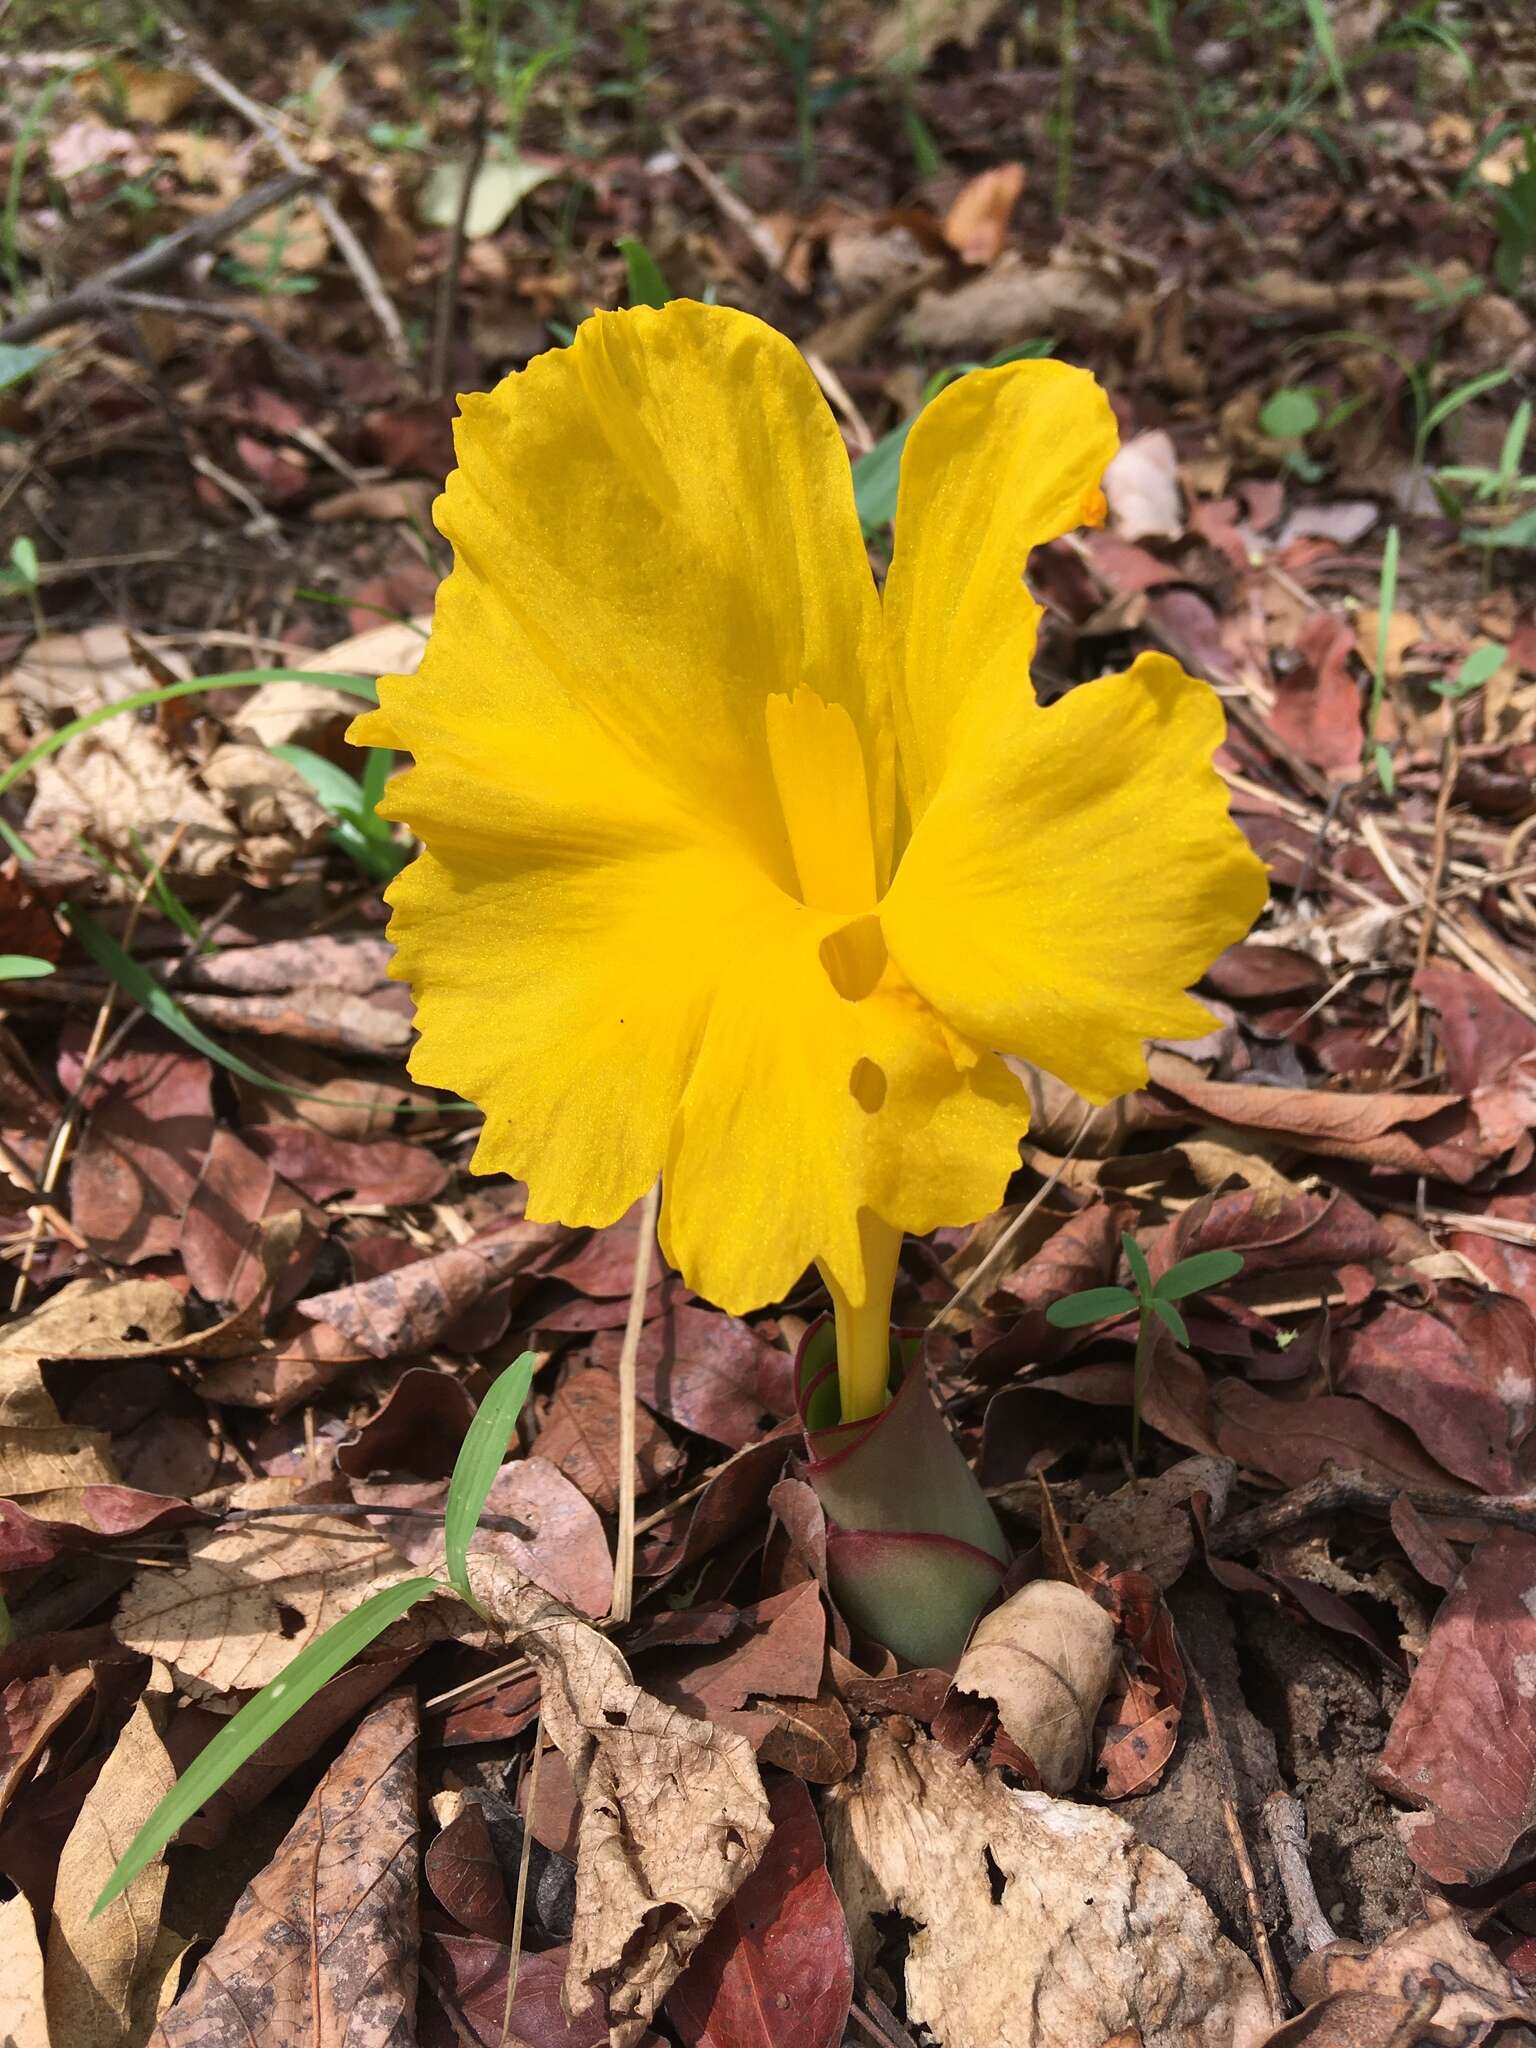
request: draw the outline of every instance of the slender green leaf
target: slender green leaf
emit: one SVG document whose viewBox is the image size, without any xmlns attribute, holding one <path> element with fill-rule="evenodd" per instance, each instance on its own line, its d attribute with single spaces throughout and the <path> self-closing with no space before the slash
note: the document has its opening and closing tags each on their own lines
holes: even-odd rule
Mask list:
<svg viewBox="0 0 1536 2048">
<path fill-rule="evenodd" d="M 20 535 L 13 541 L 10 551 L 10 562 L 22 588 L 33 591 L 38 588 L 40 574 L 38 557 L 35 544 L 29 536 Z"/>
<path fill-rule="evenodd" d="M 443 1590 L 440 1581 L 419 1576 L 384 1588 L 364 1600 L 306 1647 L 279 1677 L 261 1689 L 208 1743 L 140 1829 L 92 1908 L 93 1917 L 120 1896 L 184 1825 L 278 1730 L 357 1654 L 419 1601 Z"/>
<path fill-rule="evenodd" d="M 1480 396 L 1508 381 L 1513 373 L 1508 367 L 1482 373 L 1446 394 L 1429 409 L 1420 422 L 1417 435 L 1418 448 L 1421 453 L 1435 430 L 1456 412 Z"/>
<path fill-rule="evenodd" d="M 1181 1345 L 1189 1346 L 1189 1334 L 1181 1314 L 1170 1301 L 1162 1298 L 1153 1298 L 1150 1305 L 1153 1311 Z"/>
<path fill-rule="evenodd" d="M 53 351 L 39 347 L 0 343 L 0 390 L 6 389 L 30 375 L 48 360 Z"/>
<path fill-rule="evenodd" d="M 1232 1278 L 1242 1270 L 1244 1263 L 1242 1254 L 1229 1250 L 1215 1250 L 1196 1254 L 1175 1264 L 1159 1280 L 1154 1290 L 1154 1299 L 1176 1301 Z"/>
<path fill-rule="evenodd" d="M 1335 39 L 1327 0 L 1305 0 L 1305 9 L 1315 42 L 1341 107 L 1348 110 L 1352 104 L 1345 72 Z"/>
<path fill-rule="evenodd" d="M 1462 697 L 1483 686 L 1502 666 L 1508 650 L 1504 646 L 1491 642 L 1483 642 L 1467 655 L 1453 677 L 1429 685 L 1435 693 L 1447 697 Z"/>
<path fill-rule="evenodd" d="M 1396 772 L 1390 750 L 1384 742 L 1378 742 L 1373 749 L 1373 762 L 1380 785 L 1388 796 L 1394 795 L 1396 790 Z"/>
<path fill-rule="evenodd" d="M 631 306 L 647 306 L 659 309 L 669 303 L 673 296 L 659 266 L 644 242 L 632 237 L 620 238 L 617 245 L 625 260 L 629 302 Z"/>
<path fill-rule="evenodd" d="M 467 1572 L 467 1551 L 490 1490 L 511 1443 L 518 1416 L 527 1398 L 537 1358 L 532 1350 L 523 1352 L 496 1380 L 474 1416 L 456 1459 L 445 1509 L 445 1544 L 447 1568 L 452 1585 L 467 1598 L 471 1598 Z"/>
<path fill-rule="evenodd" d="M 1121 1242 L 1125 1257 L 1133 1277 L 1134 1285 L 1143 1299 L 1150 1298 L 1154 1290 L 1149 1267 L 1144 1252 L 1129 1232 L 1121 1231 Z"/>
<path fill-rule="evenodd" d="M 1137 1297 L 1128 1290 L 1115 1285 L 1081 1291 L 1050 1304 L 1045 1311 L 1047 1322 L 1058 1329 L 1074 1329 L 1113 1317 L 1118 1318 L 1137 1309 Z"/>
<path fill-rule="evenodd" d="M 1517 547 L 1536 547 L 1536 509 L 1522 515 L 1500 527 L 1464 529 L 1461 537 L 1463 541 L 1486 547 L 1512 546 Z"/>
<path fill-rule="evenodd" d="M 273 668 L 229 673 L 183 680 L 137 692 L 72 719 L 26 751 L 0 773 L 0 796 L 40 762 L 78 735 L 120 715 L 184 697 L 217 689 L 255 687 L 270 682 L 302 682 L 329 686 L 373 704 L 378 701 L 374 680 L 350 675 Z"/>
<path fill-rule="evenodd" d="M 55 964 L 36 956 L 14 953 L 0 954 L 0 981 L 43 978 L 56 972 Z"/>
</svg>

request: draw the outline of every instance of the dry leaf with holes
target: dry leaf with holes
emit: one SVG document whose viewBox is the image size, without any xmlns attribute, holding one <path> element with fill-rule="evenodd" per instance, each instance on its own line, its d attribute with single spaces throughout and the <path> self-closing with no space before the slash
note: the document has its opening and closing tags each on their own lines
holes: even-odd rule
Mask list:
<svg viewBox="0 0 1536 2048">
<path fill-rule="evenodd" d="M 137 1573 L 123 1596 L 114 1631 L 125 1645 L 168 1662 L 181 1686 L 195 1697 L 257 1689 L 278 1676 L 302 1649 L 370 1594 L 411 1574 L 392 1547 L 354 1522 L 307 1516 L 246 1522 L 231 1527 L 188 1534 L 186 1570 L 173 1574 L 147 1568 Z"/>
<path fill-rule="evenodd" d="M 1107 1693 L 1116 1661 L 1115 1624 L 1110 1614 L 1076 1586 L 1053 1580 L 1036 1580 L 981 1619 L 955 1671 L 954 1689 L 995 1702 L 1005 1734 L 1033 1761 L 1045 1791 L 1062 1794 L 1077 1783 L 1087 1762 L 1095 1720 Z"/>
<path fill-rule="evenodd" d="M 406 2048 L 414 2041 L 418 1937 L 417 1709 L 413 1693 L 393 1693 L 370 1709 L 267 1866 L 242 1893 L 222 1934 L 152 2038 L 154 2048 L 323 2048 Z"/>
<path fill-rule="evenodd" d="M 176 1772 L 160 1734 L 172 1704 L 172 1678 L 162 1665 L 156 1664 L 147 1690 L 139 1700 L 86 1799 L 60 1856 L 52 1922 L 46 1950 L 45 2001 L 50 2037 L 61 2048 L 142 2048 L 175 1987 L 177 1967 L 188 1943 L 159 1919 L 168 1874 L 163 1854 L 142 1871 L 122 1896 L 93 1918 L 93 1903 L 150 1813 L 175 1782 Z"/>
<path fill-rule="evenodd" d="M 637 1686 L 614 1645 L 499 1558 L 471 1556 L 469 1580 L 479 1602 L 535 1665 L 541 1675 L 544 1728 L 564 1756 L 582 1802 L 577 1841 L 577 1893 L 564 2002 L 572 2016 L 587 2011 L 598 1993 L 607 1995 L 614 2048 L 636 2042 L 687 1959 L 761 1856 L 771 1833 L 768 1805 L 751 1748 L 744 1738 L 666 1706 Z"/>
<path fill-rule="evenodd" d="M 825 1814 L 830 1870 L 846 1911 L 858 1970 L 889 1998 L 900 1990 L 884 1981 L 880 1958 L 890 1914 L 909 1924 L 904 1986 L 908 2024 L 926 2027 L 949 2048 L 1091 2048 L 1135 2028 L 1142 2048 L 1258 2048 L 1272 2025 L 1257 1971 L 1219 1929 L 1211 1910 L 1175 1863 L 1141 1842 L 1129 1825 L 1107 1812 L 1008 1788 L 1001 1777 L 954 1758 L 909 1724 L 884 1720 L 871 1735 L 861 1772 L 827 1793 Z"/>
</svg>

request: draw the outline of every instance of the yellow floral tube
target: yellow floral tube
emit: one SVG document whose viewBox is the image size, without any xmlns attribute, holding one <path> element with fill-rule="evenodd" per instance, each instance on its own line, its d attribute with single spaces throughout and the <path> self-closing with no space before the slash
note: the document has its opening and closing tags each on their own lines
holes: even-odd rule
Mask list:
<svg viewBox="0 0 1536 2048">
<path fill-rule="evenodd" d="M 1021 362 L 955 382 L 915 422 L 904 451 L 893 564 L 878 593 L 861 538 L 845 448 L 808 367 L 788 339 L 744 313 L 680 302 L 590 318 L 572 342 L 461 405 L 455 469 L 434 514 L 454 553 L 419 674 L 387 677 L 352 738 L 411 754 L 380 808 L 418 834 L 423 851 L 389 887 L 396 961 L 418 1004 L 414 1077 L 468 1095 L 486 1114 L 473 1165 L 526 1180 L 530 1217 L 604 1226 L 663 1176 L 662 1248 L 693 1288 L 735 1313 L 783 1299 L 814 1263 L 836 1304 L 842 1414 L 858 1420 L 884 1405 L 885 1331 L 900 1235 L 967 1223 L 996 1207 L 1017 1161 L 1027 1099 L 1004 1056 L 1035 1062 L 1099 1103 L 1145 1080 L 1144 1039 L 1202 1034 L 1210 1019 L 1186 991 L 1261 908 L 1264 872 L 1232 823 L 1211 757 L 1224 729 L 1215 693 L 1157 654 L 1041 707 L 1028 682 L 1040 611 L 1021 576 L 1029 550 L 1102 513 L 1099 478 L 1117 443 L 1112 411 L 1091 375 L 1053 361 Z"/>
</svg>

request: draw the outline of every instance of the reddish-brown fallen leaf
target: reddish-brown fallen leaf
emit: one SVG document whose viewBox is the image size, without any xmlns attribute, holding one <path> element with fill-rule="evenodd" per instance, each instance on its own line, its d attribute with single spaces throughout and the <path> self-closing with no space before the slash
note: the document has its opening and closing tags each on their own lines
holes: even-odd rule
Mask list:
<svg viewBox="0 0 1536 2048">
<path fill-rule="evenodd" d="M 338 1470 L 358 1480 L 382 1472 L 395 1472 L 429 1480 L 448 1478 L 477 1406 L 467 1388 L 451 1374 L 431 1368 L 413 1367 L 403 1372 L 378 1411 L 335 1454 Z"/>
<path fill-rule="evenodd" d="M 1304 621 L 1296 637 L 1296 663 L 1276 676 L 1276 699 L 1271 719 L 1278 734 L 1304 760 L 1342 780 L 1358 773 L 1363 747 L 1362 690 L 1351 669 L 1350 658 L 1356 646 L 1356 631 L 1349 621 L 1318 611 Z"/>
<path fill-rule="evenodd" d="M 227 1359 L 202 1370 L 194 1385 L 205 1401 L 266 1409 L 281 1415 L 313 1398 L 339 1376 L 371 1361 L 373 1355 L 355 1339 L 327 1322 L 308 1320 L 296 1307 L 279 1323 L 276 1333 L 246 1355 Z"/>
<path fill-rule="evenodd" d="M 224 1932 L 151 2038 L 155 2048 L 208 2048 L 211 2043 L 239 2041 L 246 2048 L 294 2048 L 301 2042 L 352 2041 L 402 2048 L 413 2039 L 417 1972 L 417 1719 L 414 1695 L 396 1691 L 371 1710 L 325 1776 L 272 1861 L 241 1896 Z"/>
<path fill-rule="evenodd" d="M 642 1204 L 637 1203 L 611 1226 L 592 1232 L 573 1252 L 554 1267 L 560 1280 L 584 1293 L 601 1298 L 627 1298 L 632 1287 Z"/>
<path fill-rule="evenodd" d="M 539 1456 L 561 1470 L 597 1508 L 611 1512 L 618 1506 L 620 1410 L 618 1382 L 615 1373 L 591 1367 L 568 1375 L 552 1400 L 534 1446 Z M 636 1416 L 636 1487 L 642 1495 L 658 1486 L 683 1463 L 682 1454 L 642 1404 Z"/>
<path fill-rule="evenodd" d="M 760 1434 L 765 1417 L 760 1388 L 774 1350 L 745 1323 L 715 1310 L 686 1305 L 670 1306 L 644 1326 L 637 1355 L 637 1387 L 641 1399 L 656 1412 L 735 1451 Z M 590 1348 L 594 1364 L 616 1366 L 622 1346 L 622 1332 L 617 1329 L 599 1332 Z"/>
<path fill-rule="evenodd" d="M 454 1321 L 504 1278 L 531 1266 L 566 1235 L 565 1226 L 516 1220 L 485 1237 L 423 1257 L 374 1279 L 308 1298 L 299 1304 L 300 1313 L 314 1321 L 333 1325 L 379 1360 L 430 1349 Z"/>
<path fill-rule="evenodd" d="M 76 1227 L 100 1254 L 116 1264 L 131 1264 L 176 1250 L 183 1216 L 213 1136 L 210 1063 L 200 1057 L 171 1052 L 128 1049 L 101 1063 L 88 1081 L 82 1100 L 88 1114 L 83 1139 L 70 1170 L 71 1215 Z M 60 1083 L 67 1091 L 75 1088 L 81 1073 L 79 1058 L 70 1051 L 59 1060 Z"/>
<path fill-rule="evenodd" d="M 196 1187 L 187 1205 L 180 1234 L 180 1253 L 191 1285 L 207 1302 L 245 1308 L 268 1290 L 260 1220 L 295 1210 L 305 1219 L 289 1260 L 272 1287 L 273 1306 L 283 1307 L 302 1291 L 326 1227 L 326 1218 L 301 1192 L 279 1179 L 271 1166 L 226 1127 L 215 1131 Z"/>
<path fill-rule="evenodd" d="M 466 1932 L 501 1942 L 510 1940 L 513 1927 L 513 1910 L 481 1805 L 459 1793 L 447 1793 L 434 1806 L 449 1802 L 454 1808 L 425 1851 L 422 1871 L 438 1903 Z"/>
<path fill-rule="evenodd" d="M 325 984 L 299 988 L 282 995 L 235 995 L 207 992 L 186 994 L 181 1001 L 194 1018 L 218 1033 L 247 1034 L 283 1039 L 337 1053 L 378 1057 L 403 1052 L 410 1042 L 412 1028 L 408 1008 L 400 1005 L 393 988 L 371 996 L 357 996 Z"/>
<path fill-rule="evenodd" d="M 1126 1647 L 1101 1711 L 1096 1736 L 1095 1765 L 1105 1773 L 1104 1796 L 1114 1799 L 1149 1790 L 1158 1783 L 1177 1742 L 1187 1681 L 1171 1620 L 1156 1581 L 1142 1572 L 1121 1572 L 1109 1580 L 1106 1588 L 1113 1597 L 1118 1631 Z"/>
<path fill-rule="evenodd" d="M 1218 1382 L 1211 1392 L 1221 1453 L 1248 1469 L 1268 1473 L 1288 1487 L 1297 1487 L 1320 1475 L 1330 1463 L 1377 1479 L 1425 1489 L 1459 1488 L 1461 1484 L 1430 1458 L 1409 1431 L 1366 1401 L 1343 1395 L 1312 1396 L 1302 1400 L 1280 1400 L 1231 1378 Z"/>
<path fill-rule="evenodd" d="M 39 1496 L 28 1510 L 13 1501 L 0 1499 L 0 1573 L 37 1568 L 64 1554 L 97 1549 L 128 1536 L 157 1533 L 207 1519 L 187 1501 L 112 1484 L 89 1484 L 57 1494 Z M 41 1507 L 55 1512 L 34 1512 Z"/>
<path fill-rule="evenodd" d="M 750 1704 L 755 1710 L 771 1714 L 773 1722 L 756 1746 L 759 1762 L 783 1769 L 806 1783 L 829 1784 L 843 1780 L 856 1766 L 857 1752 L 847 1711 L 828 1686 L 815 1700 L 799 1701 L 755 1698 Z"/>
<path fill-rule="evenodd" d="M 1391 1255 L 1391 1239 L 1378 1221 L 1348 1195 L 1334 1189 L 1325 1194 L 1299 1192 L 1288 1198 L 1265 1186 L 1203 1196 L 1186 1208 L 1148 1248 L 1149 1265 L 1155 1276 L 1192 1254 L 1219 1249 L 1240 1251 L 1245 1276 L 1315 1267 L 1337 1271 L 1341 1266 L 1365 1264 Z"/>
<path fill-rule="evenodd" d="M 650 1693 L 708 1719 L 743 1707 L 750 1694 L 812 1699 L 821 1681 L 826 1633 L 820 1590 L 813 1579 L 741 1610 L 738 1627 L 726 1642 L 713 1647 L 652 1651 L 637 1661 L 637 1675 Z"/>
<path fill-rule="evenodd" d="M 1536 1419 L 1536 1320 L 1522 1302 L 1480 1289 L 1450 1285 L 1441 1289 L 1434 1312 L 1391 1303 L 1367 1326 L 1346 1332 L 1334 1369 L 1335 1384 L 1346 1394 L 1357 1394 L 1404 1423 L 1438 1463 L 1487 1492 L 1515 1492 L 1530 1483 L 1529 1448 Z"/>
<path fill-rule="evenodd" d="M 853 1960 L 845 1917 L 827 1870 L 825 1846 L 809 1794 L 798 1780 L 786 1776 L 772 1785 L 769 1796 L 774 1831 L 758 1866 L 737 1891 L 668 1994 L 667 2012 L 688 2048 L 775 2048 L 792 2040 L 797 2048 L 836 2048 L 848 2018 L 853 1988 Z"/>
<path fill-rule="evenodd" d="M 1020 1268 L 1002 1280 L 1001 1285 L 1027 1309 L 1043 1315 L 1051 1303 L 1072 1292 L 1112 1282 L 1120 1256 L 1119 1223 L 1114 1209 L 1105 1202 L 1092 1202 L 1066 1220 L 1039 1251 Z"/>
<path fill-rule="evenodd" d="M 1229 948 L 1207 970 L 1204 981 L 1220 995 L 1235 1000 L 1275 1000 L 1283 997 L 1320 995 L 1328 983 L 1328 976 L 1315 958 L 1294 948 L 1249 940 Z"/>
<path fill-rule="evenodd" d="M 798 1424 L 786 1422 L 777 1431 L 738 1452 L 713 1477 L 695 1503 L 659 1524 L 636 1567 L 648 1577 L 665 1578 L 704 1558 L 757 1521 L 795 1443 L 801 1439 Z"/>
<path fill-rule="evenodd" d="M 219 952 L 200 954 L 185 972 L 185 985 L 191 989 L 237 993 L 280 993 L 302 987 L 326 986 L 347 994 L 366 995 L 386 985 L 392 949 L 385 938 L 369 933 L 319 933 L 308 937 L 241 946 L 225 946 Z"/>
<path fill-rule="evenodd" d="M 448 1179 L 447 1167 L 425 1148 L 389 1138 L 360 1143 L 344 1140 L 307 1124 L 273 1123 L 250 1127 L 244 1134 L 246 1142 L 284 1179 L 320 1203 L 348 1191 L 360 1202 L 376 1202 L 391 1206 L 410 1206 L 433 1201 L 442 1191 Z"/>
<path fill-rule="evenodd" d="M 1441 1884 L 1482 1884 L 1528 1853 L 1536 1818 L 1536 1780 L 1531 1761 L 1536 1749 L 1536 1538 L 1519 1530 L 1499 1529 L 1476 1547 L 1459 1582 L 1438 1611 L 1403 1705 L 1395 1718 L 1375 1777 L 1384 1789 L 1418 1809 L 1401 1822 L 1410 1855 L 1421 1870 Z"/>
<path fill-rule="evenodd" d="M 89 1666 L 63 1672 L 55 1670 L 24 1678 L 14 1678 L 0 1690 L 0 1814 L 4 1811 L 28 1775 L 35 1760 L 81 1702 L 93 1692 L 94 1680 Z"/>
<path fill-rule="evenodd" d="M 1437 1013 L 1437 1034 L 1445 1056 L 1447 1079 L 1452 1088 L 1468 1094 L 1502 1076 L 1510 1067 L 1536 1053 L 1536 1025 L 1499 996 L 1481 977 L 1438 960 L 1416 972 L 1413 985 L 1419 996 Z"/>
<path fill-rule="evenodd" d="M 1170 1052 L 1153 1050 L 1149 1064 L 1155 1094 L 1182 1103 L 1213 1120 L 1299 1139 L 1310 1151 L 1462 1184 L 1473 1178 L 1487 1160 L 1476 1117 L 1462 1098 L 1454 1094 L 1412 1095 L 1405 1093 L 1337 1094 L 1318 1089 L 1294 1089 L 1209 1080 L 1194 1063 Z"/>
<path fill-rule="evenodd" d="M 565 2018 L 561 1995 L 570 1952 L 564 1947 L 520 1956 L 514 2000 L 507 2014 L 506 1989 L 511 1950 L 507 1945 L 486 1939 L 433 1932 L 423 1942 L 424 1973 L 428 1978 L 428 1995 L 422 2000 L 421 2048 L 519 2048 L 606 2048 L 610 2030 L 606 2002 L 600 1999 L 574 2020 Z M 634 2048 L 661 2048 L 659 2037 L 648 2028 L 637 2040 Z"/>
</svg>

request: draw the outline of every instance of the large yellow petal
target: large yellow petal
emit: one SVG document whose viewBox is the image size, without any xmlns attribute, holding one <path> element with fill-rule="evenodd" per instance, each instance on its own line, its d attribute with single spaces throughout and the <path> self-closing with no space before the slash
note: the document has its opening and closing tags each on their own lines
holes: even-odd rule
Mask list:
<svg viewBox="0 0 1536 2048">
<path fill-rule="evenodd" d="M 904 449 L 895 526 L 895 552 L 884 596 L 901 783 L 911 820 L 920 819 L 943 779 L 953 747 L 964 732 L 986 727 L 1019 695 L 1030 695 L 1029 672 L 1041 610 L 1022 581 L 1029 550 L 1075 527 L 1102 518 L 1100 478 L 1118 443 L 1109 401 L 1089 373 L 1055 361 L 1030 361 L 972 373 L 949 386 L 919 415 Z"/>
<path fill-rule="evenodd" d="M 860 1211 L 913 1233 L 972 1220 L 997 1206 L 1018 1159 L 1018 1140 L 1028 1121 L 1024 1093 L 1001 1061 L 958 1038 L 921 1000 L 891 964 L 867 993 L 839 994 L 835 955 L 839 920 L 787 906 L 775 921 L 757 916 L 733 966 L 719 980 L 672 1137 L 664 1180 L 663 1245 L 674 1264 L 710 1299 L 735 1312 L 781 1297 L 815 1258 L 852 1301 L 865 1301 L 868 1231 L 860 1232 Z M 884 951 L 874 919 L 865 918 L 857 952 Z"/>
<path fill-rule="evenodd" d="M 847 710 L 870 749 L 865 772 L 890 814 L 888 721 L 866 693 L 882 688 L 878 603 L 855 516 L 847 454 L 810 371 L 790 341 L 738 311 L 677 301 L 664 309 L 594 314 L 567 349 L 550 351 L 488 393 L 465 397 L 456 435 L 459 463 L 434 514 L 454 549 L 455 568 L 439 592 L 433 631 L 419 674 L 380 680 L 380 710 L 353 727 L 362 743 L 393 743 L 464 778 L 461 810 L 493 829 L 505 801 L 632 819 L 636 807 L 743 848 L 791 889 L 795 871 L 764 741 L 766 699 L 804 687 Z"/>
<path fill-rule="evenodd" d="M 952 745 L 943 780 L 909 842 L 879 916 L 893 956 L 917 990 L 953 1025 L 981 1043 L 1026 1058 L 1100 1103 L 1145 1082 L 1144 1038 L 1198 1036 L 1211 1025 L 1208 1013 L 1184 992 L 1224 948 L 1245 935 L 1266 898 L 1265 870 L 1229 818 L 1225 790 L 1210 761 L 1225 727 L 1217 695 L 1163 655 L 1142 655 L 1129 672 L 1087 683 L 1044 710 L 1025 689 L 997 711 L 989 731 L 974 727 Z"/>
</svg>

